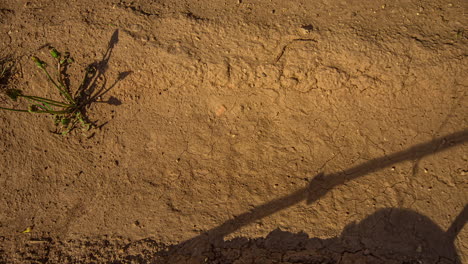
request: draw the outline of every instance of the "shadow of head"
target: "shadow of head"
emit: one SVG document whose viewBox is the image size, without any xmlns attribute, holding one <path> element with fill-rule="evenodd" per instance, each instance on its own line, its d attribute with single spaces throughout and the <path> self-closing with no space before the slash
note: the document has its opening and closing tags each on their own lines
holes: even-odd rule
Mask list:
<svg viewBox="0 0 468 264">
<path fill-rule="evenodd" d="M 271 232 L 263 241 L 263 245 L 267 250 L 286 253 L 297 251 L 290 256 L 304 256 L 300 258 L 288 259 L 305 263 L 313 263 L 323 261 L 331 263 L 340 260 L 346 263 L 404 263 L 408 264 L 427 263 L 461 263 L 451 236 L 427 217 L 410 210 L 391 208 L 386 208 L 378 211 L 357 223 L 351 223 L 345 227 L 340 236 L 328 239 L 309 238 L 307 234 L 303 233 L 295 234 L 277 229 Z M 321 251 L 322 255 L 312 254 Z"/>
<path fill-rule="evenodd" d="M 364 250 L 363 252 L 377 256 L 383 259 L 392 259 L 396 258 L 401 261 L 405 261 L 410 264 L 417 260 L 420 263 L 460 263 L 454 243 L 451 236 L 427 217 L 410 210 L 403 209 L 387 208 L 378 211 L 358 223 L 349 224 L 343 231 L 339 238 L 334 241 L 338 242 L 338 246 L 348 251 L 355 251 Z"/>
<path fill-rule="evenodd" d="M 165 260 L 169 261 L 177 259 L 187 261 L 201 259 L 209 260 L 208 263 L 233 263 L 237 261 L 241 263 L 256 263 L 261 260 L 265 263 L 285 262 L 298 263 L 402 263 L 410 264 L 429 263 L 461 263 L 451 236 L 427 217 L 411 210 L 391 208 L 386 208 L 376 212 L 357 223 L 352 223 L 346 226 L 340 236 L 327 239 L 311 238 L 305 233 L 293 233 L 277 229 L 272 231 L 264 238 L 250 239 L 242 237 L 226 241 L 220 240 L 213 243 L 201 239 L 173 247 L 166 256 Z"/>
</svg>

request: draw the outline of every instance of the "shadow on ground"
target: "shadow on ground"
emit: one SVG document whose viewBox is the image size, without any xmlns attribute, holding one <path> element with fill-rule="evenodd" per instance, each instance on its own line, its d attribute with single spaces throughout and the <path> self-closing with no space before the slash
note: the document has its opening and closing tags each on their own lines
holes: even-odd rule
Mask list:
<svg viewBox="0 0 468 264">
<path fill-rule="evenodd" d="M 0 237 L 0 242 L 10 245 L 25 245 L 14 249 L 16 262 L 7 259 L 9 249 L 0 247 L 0 263 L 217 263 L 221 264 L 260 263 L 338 263 L 343 264 L 352 263 L 427 264 L 462 263 L 453 242 L 468 220 L 468 203 L 447 230 L 443 230 L 429 218 L 414 211 L 398 208 L 387 208 L 378 210 L 360 222 L 347 224 L 340 236 L 328 239 L 311 238 L 305 233 L 295 234 L 277 229 L 271 232 L 264 238 L 250 239 L 243 237 L 225 241 L 224 237 L 249 224 L 301 202 L 313 203 L 333 188 L 362 176 L 407 160 L 415 160 L 468 142 L 468 130 L 458 132 L 444 136 L 393 154 L 371 160 L 343 171 L 327 175 L 320 174 L 313 178 L 306 187 L 288 195 L 259 206 L 193 238 L 176 245 L 166 246 L 150 238 L 131 242 L 121 238 L 102 238 L 79 240 L 57 240 L 45 234 L 36 234 L 30 237 Z"/>
<path fill-rule="evenodd" d="M 77 93 L 79 95 L 80 101 L 87 102 L 88 108 L 90 103 L 106 103 L 111 105 L 118 106 L 122 104 L 121 100 L 111 95 L 106 101 L 102 101 L 102 97 L 115 87 L 119 82 L 123 80 L 133 72 L 131 71 L 120 72 L 113 84 L 107 85 L 106 73 L 109 67 L 109 62 L 115 47 L 119 41 L 119 31 L 115 30 L 109 41 L 105 52 L 101 60 L 90 64 L 86 69 L 87 73 Z M 102 127 L 108 122 L 105 122 L 98 127 Z M 89 124 L 91 122 L 87 117 L 86 120 Z M 84 114 L 86 117 L 86 108 L 84 108 Z M 97 126 L 96 122 L 93 122 L 93 125 Z"/>
<path fill-rule="evenodd" d="M 277 229 L 273 231 L 265 238 L 252 239 L 238 238 L 227 241 L 195 244 L 191 251 L 185 248 L 184 254 L 180 252 L 180 245 L 173 248 L 167 252 L 160 252 L 154 263 L 280 263 L 404 263 L 408 264 L 429 263 L 461 263 L 453 242 L 456 235 L 466 222 L 468 218 L 468 204 L 446 233 L 427 217 L 410 210 L 403 209 L 389 208 L 379 210 L 358 223 L 352 223 L 347 226 L 339 237 L 328 239 L 311 238 L 305 233 L 295 234 Z"/>
<path fill-rule="evenodd" d="M 390 208 L 379 210 L 358 224 L 351 224 L 347 226 L 340 237 L 327 240 L 311 239 L 305 234 L 293 234 L 277 230 L 272 232 L 264 239 L 249 240 L 242 238 L 229 241 L 223 241 L 225 236 L 249 224 L 303 201 L 310 204 L 317 200 L 333 188 L 368 174 L 407 160 L 415 160 L 453 147 L 468 142 L 468 130 L 464 130 L 420 144 L 414 146 L 409 149 L 371 160 L 343 171 L 327 175 L 321 173 L 313 178 L 308 186 L 289 195 L 261 205 L 226 222 L 194 238 L 171 247 L 168 252 L 160 252 L 158 258 L 162 261 L 169 263 L 192 263 L 202 263 L 206 261 L 213 263 L 243 263 L 271 263 L 275 261 L 290 263 L 345 263 L 342 258 L 352 258 L 361 255 L 370 261 L 363 260 L 352 261 L 348 263 L 391 263 L 392 259 L 400 263 L 456 263 L 460 263 L 453 243 L 458 233 L 466 222 L 468 217 L 467 206 L 462 212 L 446 233 L 427 217 L 409 210 Z M 296 256 L 304 259 L 291 262 L 287 256 L 292 249 L 307 256 Z M 318 259 L 307 254 L 317 254 Z M 272 244 L 281 245 L 272 248 Z M 243 257 L 247 259 L 239 262 Z"/>
<path fill-rule="evenodd" d="M 109 42 L 106 50 L 101 61 L 95 62 L 88 66 L 95 70 L 92 77 L 87 85 L 88 89 L 87 94 L 93 94 L 93 96 L 87 99 L 95 102 L 99 98 L 106 94 L 115 87 L 118 82 L 123 80 L 133 72 L 131 71 L 119 72 L 117 79 L 106 89 L 107 81 L 105 76 L 112 53 L 115 46 L 119 41 L 119 31 L 115 30 Z M 121 105 L 121 101 L 116 98 L 111 96 L 108 101 L 98 101 L 102 103 L 107 103 L 113 105 Z M 102 83 L 100 85 L 97 81 L 102 79 Z"/>
</svg>

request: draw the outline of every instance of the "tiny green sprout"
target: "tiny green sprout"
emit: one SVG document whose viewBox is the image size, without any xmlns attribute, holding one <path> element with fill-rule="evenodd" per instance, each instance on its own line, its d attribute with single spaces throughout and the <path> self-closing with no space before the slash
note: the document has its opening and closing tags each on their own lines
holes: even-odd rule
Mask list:
<svg viewBox="0 0 468 264">
<path fill-rule="evenodd" d="M 69 52 L 65 52 L 63 57 L 61 61 L 60 59 L 60 64 L 70 64 L 74 62 L 74 59 L 70 57 L 70 53 Z"/>
<path fill-rule="evenodd" d="M 46 63 L 42 61 L 38 58 L 34 56 L 31 56 L 31 58 L 36 65 L 41 69 L 45 69 Z"/>
<path fill-rule="evenodd" d="M 7 89 L 9 90 L 5 90 L 7 91 L 5 92 L 7 96 L 11 98 L 12 100 L 16 101 L 18 97 L 20 97 L 22 95 L 22 91 L 18 89 Z"/>
<path fill-rule="evenodd" d="M 50 51 L 51 56 L 56 59 L 58 59 L 62 56 L 61 55 L 54 47 L 50 47 L 49 51 Z"/>
<path fill-rule="evenodd" d="M 60 121 L 63 126 L 66 127 L 70 124 L 70 120 L 71 122 L 70 118 L 62 118 Z"/>
</svg>

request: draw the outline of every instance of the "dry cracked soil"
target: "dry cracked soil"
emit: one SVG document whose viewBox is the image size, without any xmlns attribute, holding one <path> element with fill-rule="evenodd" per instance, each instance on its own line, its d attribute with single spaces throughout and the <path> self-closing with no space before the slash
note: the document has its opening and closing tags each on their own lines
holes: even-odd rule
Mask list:
<svg viewBox="0 0 468 264">
<path fill-rule="evenodd" d="M 53 133 L 56 128 L 50 115 L 0 111 L 0 263 L 341 263 L 441 264 L 468 263 L 468 161 L 468 44 L 467 0 L 293 0 L 289 1 L 271 0 L 127 0 L 1 0 L 0 5 L 0 57 L 14 64 L 1 79 L 1 90 L 20 89 L 29 94 L 56 97 L 52 87 L 30 59 L 33 54 L 50 63 L 49 45 L 70 53 L 74 60 L 66 73 L 72 90 L 76 88 L 87 65 L 95 65 L 98 75 L 93 85 L 107 92 L 86 106 L 86 116 L 94 125 L 87 133 L 77 129 L 63 136 Z M 2 94 L 0 107 L 24 108 L 24 103 L 12 101 Z"/>
</svg>

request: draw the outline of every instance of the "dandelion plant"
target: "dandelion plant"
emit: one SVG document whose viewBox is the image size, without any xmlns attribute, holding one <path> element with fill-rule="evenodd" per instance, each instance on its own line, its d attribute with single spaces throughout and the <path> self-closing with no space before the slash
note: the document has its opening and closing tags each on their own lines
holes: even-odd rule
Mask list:
<svg viewBox="0 0 468 264">
<path fill-rule="evenodd" d="M 28 103 L 28 109 L 20 109 L 0 107 L 0 110 L 5 110 L 19 112 L 24 112 L 42 114 L 49 114 L 53 116 L 56 125 L 60 127 L 61 134 L 66 134 L 75 128 L 80 127 L 85 131 L 90 130 L 91 124 L 86 119 L 84 113 L 85 107 L 96 98 L 89 95 L 86 89 L 90 79 L 94 78 L 95 72 L 94 66 L 90 66 L 86 68 L 83 80 L 79 87 L 72 93 L 64 78 L 65 74 L 64 71 L 73 61 L 68 52 L 64 53 L 63 55 L 54 48 L 50 46 L 49 51 L 56 64 L 56 75 L 52 77 L 47 68 L 47 64 L 36 56 L 30 57 L 37 67 L 44 73 L 48 80 L 57 91 L 62 99 L 58 100 L 38 96 L 26 95 L 22 90 L 8 87 L 5 91 L 6 95 L 14 101 L 18 101 L 18 99 L 22 99 Z"/>
</svg>

